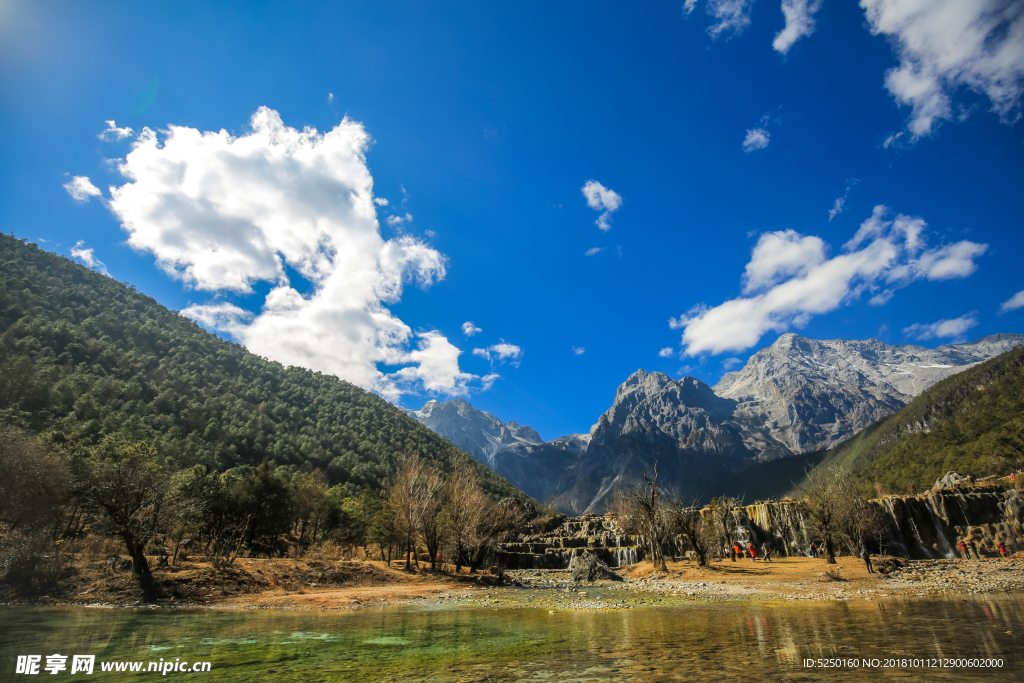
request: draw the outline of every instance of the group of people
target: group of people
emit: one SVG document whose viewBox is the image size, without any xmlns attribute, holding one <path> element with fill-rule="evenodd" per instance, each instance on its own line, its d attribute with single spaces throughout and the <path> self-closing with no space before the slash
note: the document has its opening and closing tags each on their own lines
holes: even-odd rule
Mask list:
<svg viewBox="0 0 1024 683">
<path fill-rule="evenodd" d="M 975 559 L 980 560 L 980 555 L 974 540 L 970 539 L 967 543 L 963 541 L 958 542 L 958 547 L 965 559 L 971 560 L 971 554 L 973 553 Z M 1008 553 L 1004 543 L 1001 539 L 996 545 L 1001 557 L 1007 557 Z"/>
<path fill-rule="evenodd" d="M 750 558 L 753 561 L 760 559 L 767 562 L 771 562 L 772 549 L 765 543 L 761 543 L 761 551 L 759 555 L 754 543 L 749 543 L 746 548 Z M 743 557 L 745 554 L 739 543 L 735 541 L 734 546 L 734 551 L 737 557 Z"/>
</svg>

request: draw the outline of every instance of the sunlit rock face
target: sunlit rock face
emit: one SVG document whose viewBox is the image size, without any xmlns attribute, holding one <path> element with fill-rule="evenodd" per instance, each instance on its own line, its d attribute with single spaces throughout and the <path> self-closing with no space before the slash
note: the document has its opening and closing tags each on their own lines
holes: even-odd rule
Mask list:
<svg viewBox="0 0 1024 683">
<path fill-rule="evenodd" d="M 945 345 L 934 349 L 914 345 L 892 346 L 876 340 L 813 340 L 789 333 L 783 335 L 772 345 L 753 355 L 742 370 L 726 374 L 714 387 L 715 395 L 737 401 L 733 416 L 736 420 L 764 425 L 772 437 L 793 453 L 804 453 L 828 448 L 850 437 L 864 427 L 896 411 L 937 381 L 1001 354 L 1024 342 L 1024 335 L 1014 334 L 991 335 L 970 343 Z"/>
</svg>

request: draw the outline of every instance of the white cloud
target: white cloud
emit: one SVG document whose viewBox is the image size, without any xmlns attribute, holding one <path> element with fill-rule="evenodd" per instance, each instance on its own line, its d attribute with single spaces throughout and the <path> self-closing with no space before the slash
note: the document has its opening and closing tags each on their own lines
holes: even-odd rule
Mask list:
<svg viewBox="0 0 1024 683">
<path fill-rule="evenodd" d="M 887 36 L 891 40 L 900 65 L 889 70 L 885 78 L 885 86 L 899 104 L 912 107 L 908 128 L 913 140 L 930 135 L 940 121 L 955 118 L 953 98 L 957 90 L 964 87 L 985 95 L 1002 121 L 1010 123 L 1019 119 L 1021 97 L 1024 92 L 1024 4 L 1011 0 L 861 0 L 872 34 Z M 885 147 L 897 139 L 890 138 Z"/>
<path fill-rule="evenodd" d="M 481 328 L 477 327 L 471 321 L 467 321 L 462 324 L 462 328 L 463 334 L 467 337 L 471 337 L 483 331 Z"/>
<path fill-rule="evenodd" d="M 132 248 L 153 253 L 161 269 L 199 291 L 251 294 L 257 281 L 273 284 L 258 314 L 249 319 L 223 304 L 195 305 L 188 310 L 197 319 L 224 326 L 253 352 L 283 363 L 333 374 L 392 399 L 414 390 L 461 394 L 475 377 L 458 370 L 458 350 L 436 331 L 415 332 L 384 305 L 399 301 L 405 284 L 413 281 L 424 288 L 445 277 L 445 256 L 410 236 L 385 241 L 380 233 L 365 154 L 371 139 L 360 123 L 346 119 L 323 135 L 311 127 L 300 130 L 285 126 L 277 112 L 263 106 L 252 116 L 250 131 L 240 136 L 171 125 L 165 132 L 143 129 L 118 169 L 129 181 L 111 190 L 110 208 L 122 222 Z M 288 273 L 295 272 L 307 281 L 305 296 L 292 286 Z M 380 363 L 405 367 L 385 376 L 377 367 Z"/>
<path fill-rule="evenodd" d="M 1011 298 L 1000 305 L 999 312 L 1003 313 L 1024 307 L 1024 290 L 1018 292 Z"/>
<path fill-rule="evenodd" d="M 254 314 L 230 303 L 222 302 L 213 304 L 200 304 L 192 305 L 182 310 L 182 314 L 194 320 L 204 327 L 209 329 L 225 331 L 235 336 L 244 334 L 247 324 L 254 318 Z"/>
<path fill-rule="evenodd" d="M 399 227 L 405 223 L 413 221 L 413 216 L 409 213 L 407 213 L 403 216 L 395 216 L 393 215 L 388 217 L 387 220 L 388 225 L 394 227 Z"/>
<path fill-rule="evenodd" d="M 821 8 L 821 0 L 782 0 L 781 9 L 785 19 L 785 25 L 782 31 L 776 34 L 772 45 L 775 50 L 782 54 L 787 54 L 789 50 L 800 38 L 812 35 L 815 29 L 814 14 Z"/>
<path fill-rule="evenodd" d="M 944 319 L 933 323 L 925 324 L 917 323 L 903 329 L 903 333 L 909 337 L 920 340 L 925 340 L 937 338 L 951 338 L 955 341 L 966 341 L 966 331 L 979 324 L 975 316 L 976 312 L 971 312 L 954 319 Z"/>
<path fill-rule="evenodd" d="M 379 206 L 386 206 L 390 203 L 389 202 L 386 198 L 380 197 L 376 197 L 373 202 Z"/>
<path fill-rule="evenodd" d="M 84 265 L 101 273 L 110 276 L 104 263 L 95 257 L 93 248 L 84 248 L 84 240 L 79 240 L 74 247 L 71 248 L 70 252 L 73 258 L 79 261 Z"/>
<path fill-rule="evenodd" d="M 711 38 L 718 38 L 723 32 L 732 31 L 738 34 L 750 24 L 750 10 L 753 0 L 706 0 L 706 13 L 717 21 L 706 29 Z M 697 0 L 685 0 L 683 7 L 684 14 L 688 15 L 696 8 Z"/>
<path fill-rule="evenodd" d="M 385 396 L 396 398 L 404 393 L 416 393 L 420 391 L 450 395 L 463 395 L 468 393 L 472 382 L 479 377 L 461 371 L 458 364 L 458 357 L 462 352 L 437 331 L 428 331 L 418 335 L 419 339 L 418 348 L 408 353 L 404 361 L 413 364 L 387 375 L 378 384 L 378 388 Z"/>
<path fill-rule="evenodd" d="M 829 211 L 829 222 L 831 222 L 834 218 L 845 210 L 847 201 L 852 189 L 861 180 L 854 178 L 848 180 L 843 195 L 835 200 L 833 206 Z"/>
<path fill-rule="evenodd" d="M 839 214 L 844 210 L 846 201 L 846 197 L 840 197 L 835 200 L 832 208 L 828 211 L 829 215 L 829 223 Z"/>
<path fill-rule="evenodd" d="M 501 339 L 500 343 L 492 345 L 486 348 L 477 348 L 473 349 L 473 354 L 487 360 L 492 363 L 503 364 L 507 362 L 515 367 L 519 366 L 523 353 L 521 347 L 505 342 Z"/>
<path fill-rule="evenodd" d="M 604 251 L 606 249 L 603 247 L 595 247 L 588 249 L 585 253 L 586 256 L 593 256 L 598 254 Z"/>
<path fill-rule="evenodd" d="M 335 97 L 332 93 L 328 93 L 327 101 L 329 105 L 333 103 Z"/>
<path fill-rule="evenodd" d="M 881 304 L 891 296 L 887 291 L 902 287 L 916 280 L 935 280 L 966 277 L 976 269 L 973 259 L 985 252 L 987 245 L 965 241 L 930 249 L 925 248 L 925 221 L 899 214 L 894 220 L 886 220 L 887 209 L 879 205 L 844 248 L 844 253 L 827 259 L 825 245 L 789 231 L 763 235 L 755 247 L 748 270 L 743 296 L 710 308 L 701 305 L 693 308 L 685 315 L 668 322 L 673 329 L 684 328 L 682 343 L 687 356 L 752 348 L 769 331 L 782 332 L 792 327 L 803 327 L 814 316 L 829 312 L 856 299 L 865 292 L 873 293 Z"/>
<path fill-rule="evenodd" d="M 742 145 L 744 152 L 749 153 L 753 151 L 766 148 L 769 144 L 770 140 L 770 134 L 765 128 L 756 128 L 754 129 L 748 129 Z"/>
<path fill-rule="evenodd" d="M 97 138 L 103 141 L 117 141 L 125 139 L 133 135 L 134 133 L 133 129 L 129 127 L 118 128 L 113 120 L 106 121 L 107 127 L 104 131 L 97 135 Z"/>
<path fill-rule="evenodd" d="M 705 304 L 701 303 L 692 307 L 684 314 L 679 316 L 679 318 L 669 318 L 668 323 L 671 330 L 685 328 L 687 324 L 707 312 L 708 308 Z"/>
<path fill-rule="evenodd" d="M 665 347 L 660 350 L 658 354 L 659 356 L 665 358 L 672 357 L 674 354 L 674 347 Z"/>
<path fill-rule="evenodd" d="M 585 353 L 586 349 L 583 347 L 572 346 L 573 353 L 576 355 L 581 355 Z"/>
<path fill-rule="evenodd" d="M 792 230 L 762 234 L 753 250 L 751 259 L 747 265 L 743 276 L 744 284 L 744 293 L 750 293 L 776 284 L 780 281 L 795 276 L 805 275 L 810 269 L 819 265 L 827 259 L 827 246 L 823 240 L 816 236 L 802 236 Z"/>
<path fill-rule="evenodd" d="M 495 381 L 501 377 L 499 374 L 494 373 L 490 373 L 481 377 L 481 391 L 486 391 L 490 389 L 493 385 Z"/>
<path fill-rule="evenodd" d="M 588 180 L 581 190 L 587 201 L 588 206 L 592 209 L 603 212 L 595 223 L 601 230 L 606 232 L 611 229 L 611 214 L 619 209 L 622 203 L 622 197 L 614 191 L 593 180 Z"/>
<path fill-rule="evenodd" d="M 729 370 L 733 368 L 744 364 L 744 361 L 742 359 L 735 357 L 730 357 L 725 359 L 721 363 L 724 369 Z"/>
<path fill-rule="evenodd" d="M 74 176 L 71 181 L 62 186 L 76 202 L 88 202 L 91 197 L 102 197 L 102 193 L 97 187 L 93 185 L 88 177 L 84 176 Z"/>
</svg>

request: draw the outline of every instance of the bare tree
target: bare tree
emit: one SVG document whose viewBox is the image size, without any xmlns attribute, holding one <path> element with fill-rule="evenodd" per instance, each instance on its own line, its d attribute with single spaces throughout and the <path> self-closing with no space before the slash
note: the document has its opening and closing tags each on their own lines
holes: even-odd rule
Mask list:
<svg viewBox="0 0 1024 683">
<path fill-rule="evenodd" d="M 394 513 L 396 525 L 405 543 L 405 569 L 410 569 L 410 553 L 415 556 L 415 544 L 428 508 L 435 504 L 443 482 L 442 477 L 434 466 L 421 462 L 417 452 L 402 458 L 399 463 L 389 490 L 389 502 Z"/>
<path fill-rule="evenodd" d="M 62 534 L 84 524 L 80 508 L 69 506 L 70 475 L 63 459 L 52 452 L 45 443 L 33 435 L 13 429 L 0 430 L 0 566 L 8 581 L 24 590 L 31 590 L 34 577 L 37 581 L 43 576 L 39 571 L 40 563 L 49 564 L 59 555 Z M 59 565 L 54 569 L 59 574 Z"/>
<path fill-rule="evenodd" d="M 478 544 L 478 534 L 483 514 L 489 503 L 479 484 L 478 476 L 474 468 L 466 461 L 457 461 L 445 485 L 443 497 L 444 502 L 440 516 L 450 554 L 455 563 L 456 573 L 460 572 L 466 552 Z"/>
<path fill-rule="evenodd" d="M 669 537 L 670 532 L 667 506 L 657 485 L 659 470 L 655 463 L 653 478 L 642 472 L 645 483 L 627 491 L 619 499 L 620 515 L 624 517 L 629 530 L 637 535 L 643 548 L 657 571 L 668 571 L 664 554 L 664 547 Z"/>
<path fill-rule="evenodd" d="M 807 483 L 802 487 L 807 505 L 811 529 L 820 540 L 825 552 L 825 562 L 836 565 L 836 556 L 837 542 L 844 537 L 843 528 L 849 524 L 851 499 L 855 496 L 849 470 L 838 465 L 830 465 L 822 471 L 811 470 L 807 474 Z"/>
<path fill-rule="evenodd" d="M 709 514 L 707 518 L 702 514 L 702 510 L 694 504 L 687 505 L 678 500 L 671 507 L 671 514 L 673 530 L 683 536 L 688 541 L 694 552 L 699 566 L 706 566 L 710 548 L 720 545 L 721 537 L 715 528 L 714 514 Z"/>
<path fill-rule="evenodd" d="M 724 547 L 725 555 L 730 557 L 733 562 L 737 561 L 735 546 L 738 535 L 739 526 L 734 512 L 742 503 L 739 498 L 724 496 L 712 500 L 709 511 L 714 523 L 716 533 Z"/>
<path fill-rule="evenodd" d="M 508 541 L 512 535 L 521 529 L 530 515 L 530 511 L 519 501 L 514 498 L 509 497 L 493 504 L 488 502 L 484 505 L 476 533 L 476 547 L 473 558 L 470 564 L 470 572 L 476 571 L 488 555 L 494 553 L 502 542 Z"/>
</svg>

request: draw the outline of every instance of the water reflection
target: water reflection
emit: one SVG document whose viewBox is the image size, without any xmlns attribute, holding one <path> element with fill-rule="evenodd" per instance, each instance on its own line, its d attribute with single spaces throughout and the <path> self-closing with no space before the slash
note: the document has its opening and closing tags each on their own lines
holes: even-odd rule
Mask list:
<svg viewBox="0 0 1024 683">
<path fill-rule="evenodd" d="M 1020 599 L 958 600 L 905 600 L 681 606 L 602 612 L 495 609 L 364 610 L 359 612 L 110 610 L 59 608 L 0 608 L 0 680 L 12 680 L 18 654 L 95 654 L 98 660 L 210 660 L 214 668 L 205 681 L 249 681 L 264 678 L 275 681 L 365 680 L 382 681 L 636 681 L 729 679 L 846 680 L 893 677 L 926 680 L 1020 680 L 1012 661 L 1021 650 L 1018 635 L 1024 633 L 1024 603 Z M 1000 671 L 915 669 L 822 671 L 805 669 L 804 660 L 825 658 L 986 657 L 1003 656 L 1008 665 Z M 116 681 L 150 680 L 145 674 L 116 673 Z M 78 680 L 65 672 L 59 680 Z"/>
</svg>

